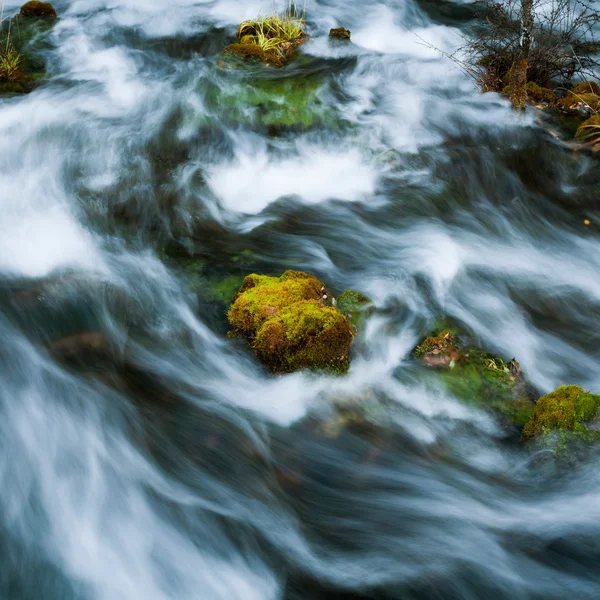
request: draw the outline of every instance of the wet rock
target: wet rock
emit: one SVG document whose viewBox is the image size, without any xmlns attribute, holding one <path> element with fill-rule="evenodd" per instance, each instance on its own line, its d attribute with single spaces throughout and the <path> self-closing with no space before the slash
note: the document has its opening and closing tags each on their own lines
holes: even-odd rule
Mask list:
<svg viewBox="0 0 600 600">
<path fill-rule="evenodd" d="M 287 271 L 280 277 L 251 274 L 246 277 L 228 312 L 228 318 L 236 333 L 246 338 L 259 359 L 275 372 L 283 373 L 303 369 L 314 369 L 342 373 L 349 368 L 349 351 L 353 336 L 352 328 L 344 316 L 334 307 L 329 305 L 330 296 L 321 282 L 313 276 L 301 272 Z"/>
<path fill-rule="evenodd" d="M 494 412 L 504 423 L 521 429 L 532 415 L 534 406 L 531 400 L 531 392 L 518 363 L 514 358 L 508 361 L 475 347 L 466 336 L 462 336 L 450 329 L 443 329 L 434 335 L 427 337 L 415 350 L 414 354 L 424 365 L 439 373 L 439 377 L 447 389 L 455 396 L 467 402 L 479 405 Z"/>
<path fill-rule="evenodd" d="M 341 312 L 356 331 L 362 327 L 365 319 L 373 310 L 373 305 L 371 299 L 359 292 L 351 290 L 347 290 L 336 298 L 336 307 Z"/>
<path fill-rule="evenodd" d="M 538 399 L 536 403 L 533 415 L 524 427 L 522 434 L 523 441 L 532 441 L 541 446 L 552 449 L 556 461 L 569 463 L 574 462 L 581 458 L 591 444 L 600 441 L 600 433 L 597 427 L 600 409 L 600 396 L 583 390 L 579 385 L 560 386 L 557 390 Z"/>
<path fill-rule="evenodd" d="M 332 28 L 329 33 L 329 37 L 333 38 L 345 40 L 350 40 L 351 36 L 351 31 L 342 27 L 337 28 Z"/>
<path fill-rule="evenodd" d="M 20 10 L 20 15 L 24 17 L 51 18 L 56 18 L 57 14 L 52 4 L 48 2 L 44 2 L 33 0 L 23 5 Z"/>
</svg>

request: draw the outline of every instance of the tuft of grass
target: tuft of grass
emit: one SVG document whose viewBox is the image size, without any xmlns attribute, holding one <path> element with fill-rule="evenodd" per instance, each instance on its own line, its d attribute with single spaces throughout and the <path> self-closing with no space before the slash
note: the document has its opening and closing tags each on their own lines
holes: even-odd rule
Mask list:
<svg viewBox="0 0 600 600">
<path fill-rule="evenodd" d="M 18 78 L 19 72 L 19 67 L 22 61 L 22 56 L 14 47 L 10 39 L 10 34 L 0 47 L 0 81 L 14 81 Z"/>
<path fill-rule="evenodd" d="M 596 144 L 600 143 L 600 114 L 593 116 L 579 126 L 576 135 L 576 139 L 592 144 Z"/>
<path fill-rule="evenodd" d="M 299 13 L 295 5 L 290 4 L 287 10 L 281 15 L 277 13 L 244 21 L 239 26 L 235 35 L 245 44 L 254 44 L 258 46 L 265 52 L 281 51 L 283 45 L 295 41 L 304 36 L 305 32 L 305 21 L 304 12 Z"/>
</svg>

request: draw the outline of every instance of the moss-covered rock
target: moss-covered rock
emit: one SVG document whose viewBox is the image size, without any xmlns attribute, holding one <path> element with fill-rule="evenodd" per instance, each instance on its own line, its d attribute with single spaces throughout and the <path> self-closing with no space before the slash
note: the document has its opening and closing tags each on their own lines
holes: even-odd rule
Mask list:
<svg viewBox="0 0 600 600">
<path fill-rule="evenodd" d="M 24 17 L 49 18 L 56 18 L 57 14 L 52 4 L 48 2 L 43 2 L 35 0 L 31 0 L 23 5 L 20 10 L 20 15 Z"/>
<path fill-rule="evenodd" d="M 30 18 L 30 16 L 20 14 L 14 17 L 9 25 L 4 25 L 0 32 L 0 53 L 3 63 L 0 67 L 0 94 L 21 94 L 28 93 L 40 85 L 42 80 L 47 77 L 45 59 L 45 53 L 50 47 L 48 34 L 54 23 L 54 19 L 42 18 Z M 16 68 L 14 61 L 17 57 Z"/>
<path fill-rule="evenodd" d="M 557 108 L 563 112 L 571 114 L 584 114 L 599 111 L 600 109 L 600 96 L 590 92 L 584 93 L 578 93 L 572 90 L 565 96 L 557 100 L 556 103 Z"/>
<path fill-rule="evenodd" d="M 343 27 L 338 28 L 332 28 L 329 33 L 329 36 L 333 38 L 345 40 L 351 40 L 351 31 Z"/>
<path fill-rule="evenodd" d="M 535 405 L 534 413 L 523 429 L 522 436 L 523 441 L 534 443 L 540 447 L 552 450 L 554 457 L 559 464 L 573 464 L 584 458 L 592 444 L 600 441 L 600 432 L 593 427 L 597 422 L 600 409 L 600 396 L 584 391 L 579 385 L 560 386 L 557 390 L 538 399 Z"/>
<path fill-rule="evenodd" d="M 335 101 L 331 101 L 331 95 L 335 93 L 331 83 L 318 74 L 295 77 L 262 77 L 255 74 L 251 77 L 232 77 L 225 83 L 218 86 L 204 87 L 198 91 L 204 98 L 204 102 L 209 114 L 218 115 L 220 120 L 259 129 L 266 129 L 269 134 L 280 134 L 292 130 L 304 131 L 315 127 L 338 128 L 342 126 L 343 122 L 339 113 L 335 108 Z M 207 118 L 204 114 L 201 119 Z"/>
<path fill-rule="evenodd" d="M 579 95 L 584 94 L 593 94 L 600 97 L 600 86 L 597 82 L 593 81 L 586 81 L 578 84 L 573 87 L 572 92 Z"/>
<path fill-rule="evenodd" d="M 473 346 L 468 339 L 449 329 L 444 329 L 426 338 L 415 350 L 414 354 L 423 364 L 439 372 L 438 376 L 446 389 L 456 397 L 468 403 L 479 405 L 494 412 L 502 421 L 521 429 L 529 419 L 535 406 L 529 397 L 529 390 L 518 363 L 515 359 L 507 361 Z"/>
<path fill-rule="evenodd" d="M 586 392 L 581 387 L 574 385 L 560 387 L 553 392 L 542 397 L 537 400 L 533 416 L 523 429 L 523 439 L 531 439 L 557 431 L 571 431 L 581 428 L 587 429 L 585 424 L 597 418 L 600 407 L 600 396 Z"/>
<path fill-rule="evenodd" d="M 323 284 L 315 277 L 302 272 L 287 271 L 280 277 L 251 274 L 246 277 L 228 312 L 228 318 L 236 333 L 240 334 L 248 340 L 256 354 L 272 371 L 284 373 L 306 368 L 345 373 L 349 366 L 349 351 L 353 336 L 350 324 L 336 308 L 328 305 L 329 296 Z"/>
</svg>

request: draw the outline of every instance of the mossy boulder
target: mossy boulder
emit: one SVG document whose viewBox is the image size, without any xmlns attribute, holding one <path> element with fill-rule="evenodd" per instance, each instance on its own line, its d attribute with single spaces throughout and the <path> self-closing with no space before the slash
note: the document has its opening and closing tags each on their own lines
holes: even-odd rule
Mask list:
<svg viewBox="0 0 600 600">
<path fill-rule="evenodd" d="M 353 337 L 352 328 L 344 316 L 334 307 L 329 305 L 329 295 L 321 282 L 313 276 L 302 272 L 287 271 L 280 277 L 252 274 L 246 277 L 228 312 L 228 318 L 236 333 L 245 337 L 258 357 L 274 372 L 283 373 L 304 369 L 312 369 L 343 373 L 349 368 L 349 351 Z"/>
<path fill-rule="evenodd" d="M 583 458 L 589 449 L 590 445 L 600 441 L 600 432 L 596 429 L 600 408 L 600 396 L 586 391 L 576 385 L 560 386 L 557 390 L 538 399 L 535 405 L 534 413 L 523 429 L 522 436 L 523 441 L 532 442 L 539 446 L 552 450 L 555 459 L 560 463 L 573 463 Z"/>
<path fill-rule="evenodd" d="M 332 38 L 346 40 L 351 40 L 351 31 L 343 27 L 339 27 L 337 28 L 332 28 L 329 33 L 329 36 Z"/>
<path fill-rule="evenodd" d="M 468 403 L 479 405 L 492 411 L 503 421 L 521 429 L 532 415 L 534 405 L 531 400 L 527 384 L 517 361 L 513 359 L 506 361 L 473 345 L 467 336 L 462 336 L 452 329 L 443 329 L 424 339 L 414 352 L 421 363 L 434 370 L 446 389 L 456 397 Z"/>
<path fill-rule="evenodd" d="M 20 15 L 24 17 L 49 18 L 51 19 L 56 18 L 57 14 L 52 4 L 48 2 L 44 2 L 32 0 L 23 5 L 20 10 Z"/>
<path fill-rule="evenodd" d="M 581 427 L 587 429 L 586 425 L 597 418 L 600 407 L 600 396 L 584 391 L 581 387 L 574 385 L 560 387 L 553 392 L 542 397 L 537 400 L 533 416 L 525 426 L 523 432 L 523 440 L 531 439 L 557 431 L 572 431 Z"/>
</svg>

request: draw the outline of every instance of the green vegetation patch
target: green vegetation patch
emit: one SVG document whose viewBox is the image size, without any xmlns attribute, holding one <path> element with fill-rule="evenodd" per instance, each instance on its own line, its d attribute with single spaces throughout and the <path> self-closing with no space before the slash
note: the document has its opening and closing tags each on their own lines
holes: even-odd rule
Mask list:
<svg viewBox="0 0 600 600">
<path fill-rule="evenodd" d="M 304 15 L 299 15 L 295 8 L 291 7 L 283 15 L 275 14 L 248 20 L 241 23 L 236 32 L 236 36 L 239 41 L 225 48 L 225 53 L 259 60 L 266 64 L 277 67 L 282 67 L 288 62 L 299 46 L 303 44 L 307 39 L 305 31 Z"/>
<path fill-rule="evenodd" d="M 327 304 L 328 295 L 323 284 L 314 276 L 301 272 L 287 271 L 280 277 L 252 274 L 246 277 L 228 312 L 228 318 L 235 332 L 246 338 L 259 359 L 275 372 L 284 373 L 302 369 L 312 369 L 343 373 L 349 368 L 349 351 L 353 336 L 352 328 L 344 316 L 334 307 Z"/>
<path fill-rule="evenodd" d="M 292 128 L 307 129 L 317 126 L 337 127 L 340 118 L 332 105 L 321 100 L 325 85 L 319 76 L 307 76 L 305 77 L 287 77 L 274 79 L 266 78 L 253 78 L 229 83 L 221 88 L 214 88 L 206 97 L 208 106 L 219 112 L 222 118 L 245 125 L 281 128 Z"/>
<path fill-rule="evenodd" d="M 600 396 L 586 392 L 581 387 L 574 385 L 560 387 L 555 391 L 540 398 L 536 402 L 534 415 L 523 429 L 523 439 L 529 439 L 549 434 L 555 431 L 576 431 L 582 428 L 586 430 L 585 424 L 597 418 L 600 407 Z"/>
</svg>

